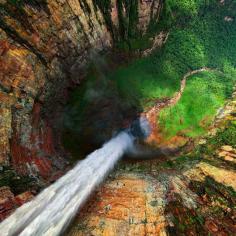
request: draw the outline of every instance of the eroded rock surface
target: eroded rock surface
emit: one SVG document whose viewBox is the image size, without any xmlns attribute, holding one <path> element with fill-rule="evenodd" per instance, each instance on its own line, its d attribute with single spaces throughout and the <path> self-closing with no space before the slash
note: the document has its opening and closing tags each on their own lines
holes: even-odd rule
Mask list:
<svg viewBox="0 0 236 236">
<path fill-rule="evenodd" d="M 99 188 L 77 216 L 71 227 L 65 235 L 94 235 L 99 236 L 112 235 L 116 236 L 127 235 L 134 235 L 139 236 L 150 235 L 208 235 L 209 233 L 213 235 L 234 235 L 236 231 L 235 225 L 236 221 L 235 215 L 236 191 L 235 150 L 234 135 L 234 130 L 224 131 L 225 127 L 227 123 L 235 122 L 235 95 L 231 100 L 227 102 L 221 117 L 217 116 L 216 119 L 217 126 L 200 143 L 196 150 L 177 158 L 166 156 L 166 158 L 157 158 L 153 160 L 133 161 L 126 161 L 119 164 L 115 173 L 110 176 L 103 186 Z"/>
</svg>

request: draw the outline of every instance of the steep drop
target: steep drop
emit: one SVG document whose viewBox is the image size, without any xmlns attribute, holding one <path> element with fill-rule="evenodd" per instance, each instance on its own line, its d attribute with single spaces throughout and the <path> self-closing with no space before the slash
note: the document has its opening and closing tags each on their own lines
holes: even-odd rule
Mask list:
<svg viewBox="0 0 236 236">
<path fill-rule="evenodd" d="M 126 152 L 133 146 L 134 136 L 126 132 L 122 132 L 108 142 L 101 148 L 88 155 L 86 159 L 78 163 L 74 168 L 52 185 L 46 189 L 33 200 L 18 209 L 8 218 L 0 224 L 1 231 L 1 235 L 8 236 L 20 235 L 23 236 L 31 235 L 40 236 L 38 235 L 50 236 L 59 235 L 66 227 L 70 222 L 70 221 L 95 187 L 100 183 L 113 167 L 114 165 L 122 156 Z"/>
</svg>

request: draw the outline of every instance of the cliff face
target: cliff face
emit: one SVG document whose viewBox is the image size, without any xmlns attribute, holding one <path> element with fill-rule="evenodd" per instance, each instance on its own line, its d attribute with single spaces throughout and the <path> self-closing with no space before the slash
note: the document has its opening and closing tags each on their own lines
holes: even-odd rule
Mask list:
<svg viewBox="0 0 236 236">
<path fill-rule="evenodd" d="M 20 174 L 26 174 L 40 175 L 44 177 L 48 177 L 52 169 L 57 163 L 53 163 L 53 159 L 57 159 L 53 141 L 53 134 L 51 125 L 47 119 L 47 113 L 42 120 L 42 109 L 45 103 L 50 111 L 50 107 L 54 105 L 59 98 L 64 96 L 64 94 L 60 94 L 70 79 L 69 71 L 72 65 L 76 65 L 80 66 L 84 62 L 86 55 L 87 47 L 102 48 L 109 45 L 111 40 L 104 24 L 100 13 L 93 11 L 87 16 L 78 2 L 70 1 L 67 2 L 63 1 L 51 2 L 48 4 L 40 4 L 36 2 L 26 4 L 16 5 L 7 2 L 1 5 L 1 39 L 0 43 L 1 47 L 1 117 L 1 164 L 7 165 L 12 164 Z"/>
<path fill-rule="evenodd" d="M 68 86 L 79 83 L 85 74 L 92 49 L 98 51 L 110 49 L 114 43 L 121 41 L 129 43 L 130 39 L 136 38 L 145 35 L 153 24 L 158 21 L 160 11 L 162 6 L 161 1 L 141 1 L 135 0 L 127 2 L 122 0 L 112 1 L 82 0 L 24 1 L 0 0 L 0 7 L 0 118 L 0 165 L 7 167 L 12 165 L 19 175 L 29 175 L 48 179 L 55 171 L 65 168 L 65 161 L 58 150 L 60 150 L 59 132 L 57 123 L 60 119 L 60 112 L 61 106 L 66 99 Z"/>
</svg>

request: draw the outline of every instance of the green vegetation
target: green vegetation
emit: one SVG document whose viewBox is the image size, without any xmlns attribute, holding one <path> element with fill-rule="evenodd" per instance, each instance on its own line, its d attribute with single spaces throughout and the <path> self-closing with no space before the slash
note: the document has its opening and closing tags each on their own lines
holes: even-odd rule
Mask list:
<svg viewBox="0 0 236 236">
<path fill-rule="evenodd" d="M 198 195 L 203 203 L 199 204 L 197 208 L 192 208 L 191 210 L 184 204 L 183 199 L 179 194 L 175 193 L 174 196 L 175 201 L 169 201 L 165 209 L 166 215 L 171 215 L 171 219 L 173 223 L 172 227 L 167 227 L 168 235 L 209 235 L 209 228 L 206 223 L 209 222 L 209 217 L 210 215 L 213 224 L 221 227 L 226 235 L 233 235 L 233 221 L 231 221 L 232 217 L 234 214 L 235 199 L 236 193 L 233 188 L 224 185 L 216 181 L 210 176 L 206 176 L 204 181 L 191 181 L 189 185 L 190 190 Z"/>
<path fill-rule="evenodd" d="M 228 124 L 228 125 L 225 129 L 218 132 L 217 136 L 210 138 L 209 141 L 211 145 L 215 145 L 216 148 L 221 146 L 222 145 L 231 145 L 235 147 L 236 147 L 236 125 L 233 121 Z"/>
<path fill-rule="evenodd" d="M 143 109 L 151 105 L 148 101 L 173 95 L 174 92 L 178 90 L 183 75 L 189 71 L 201 68 L 205 66 L 217 69 L 225 74 L 207 72 L 194 76 L 188 80 L 185 92 L 179 103 L 173 108 L 164 110 L 161 115 L 161 125 L 166 136 L 170 137 L 180 132 L 190 137 L 194 137 L 203 134 L 206 128 L 211 122 L 217 110 L 231 94 L 233 85 L 236 80 L 235 58 L 236 52 L 236 24 L 232 21 L 226 21 L 224 16 L 228 16 L 234 19 L 236 15 L 236 4 L 232 1 L 227 1 L 223 6 L 217 1 L 185 1 L 181 0 L 177 1 L 168 0 L 166 3 L 160 24 L 159 25 L 160 29 L 170 30 L 170 35 L 166 44 L 163 48 L 153 53 L 150 57 L 138 60 L 131 65 L 120 69 L 112 75 L 112 79 L 116 81 L 120 94 L 126 99 L 135 103 L 137 100 Z"/>
<path fill-rule="evenodd" d="M 210 73 L 210 72 L 189 78 L 185 91 L 179 103 L 173 108 L 169 108 L 161 112 L 161 125 L 166 136 L 170 137 L 180 132 L 185 135 L 193 137 L 203 134 L 205 130 L 211 121 L 219 107 L 223 105 L 225 99 L 229 97 L 236 79 L 235 61 L 236 43 L 236 24 L 224 20 L 225 16 L 235 17 L 235 12 L 236 6 L 234 1 L 227 1 L 223 6 L 219 2 L 213 1 L 200 5 L 201 1 L 189 1 L 187 5 L 185 1 L 177 1 L 176 5 L 181 13 L 176 15 L 174 22 L 178 25 L 173 27 L 173 31 L 172 35 L 174 44 L 170 46 L 174 55 L 177 53 L 179 59 L 184 65 L 188 65 L 188 70 L 196 69 L 205 66 L 224 71 L 224 76 Z M 188 12 L 189 17 L 187 26 L 180 17 Z M 175 8 L 175 3 L 169 0 L 169 10 Z M 166 46 L 170 44 L 170 39 Z"/>
<path fill-rule="evenodd" d="M 236 147 L 236 125 L 233 120 L 227 123 L 229 124 L 226 124 L 226 128 L 222 130 L 219 130 L 216 135 L 212 137 L 208 137 L 207 140 L 206 144 L 200 145 L 199 145 L 195 151 L 195 156 L 205 156 L 203 155 L 210 156 L 214 156 L 216 152 L 221 146 L 226 145 L 230 145 L 234 147 Z"/>
<path fill-rule="evenodd" d="M 206 72 L 200 74 L 196 76 L 193 76 L 187 80 L 187 85 L 182 96 L 181 100 L 173 107 L 167 108 L 162 111 L 160 115 L 160 123 L 161 127 L 164 127 L 163 130 L 166 137 L 170 137 L 175 135 L 179 132 L 190 137 L 194 137 L 203 134 L 208 127 L 211 123 L 217 110 L 222 106 L 232 91 L 233 81 L 229 75 L 229 77 L 215 73 L 210 72 Z"/>
<path fill-rule="evenodd" d="M 113 37 L 114 43 L 116 48 L 124 51 L 131 52 L 148 48 L 150 46 L 150 42 L 149 38 L 156 34 L 156 25 L 158 24 L 159 14 L 153 12 L 159 12 L 163 3 L 161 1 L 160 4 L 159 9 L 152 9 L 150 15 L 150 20 L 148 25 L 147 30 L 145 35 L 143 35 L 138 27 L 139 19 L 139 0 L 118 0 L 114 1 L 108 0 L 93 0 L 94 5 L 96 10 L 98 8 L 102 13 L 106 24 L 108 29 Z M 112 20 L 112 8 L 116 8 L 118 17 L 118 23 L 116 26 Z M 152 8 L 155 6 L 152 4 Z"/>
<path fill-rule="evenodd" d="M 173 20 L 171 31 L 164 23 L 169 21 L 169 16 L 165 16 L 160 23 L 161 29 L 166 28 L 170 30 L 170 35 L 166 44 L 162 49 L 155 52 L 150 57 L 138 60 L 127 67 L 120 69 L 113 74 L 113 78 L 117 81 L 120 86 L 121 92 L 128 93 L 123 90 L 131 87 L 139 98 L 166 96 L 166 91 L 153 92 L 155 89 L 173 91 L 179 86 L 179 82 L 182 76 L 188 71 L 205 66 L 222 69 L 231 69 L 230 65 L 235 66 L 236 42 L 236 23 L 223 21 L 226 14 L 234 18 L 236 6 L 228 3 L 223 6 L 219 5 L 218 1 L 211 1 L 207 7 L 201 7 L 197 16 L 190 18 L 183 25 L 179 25 L 182 21 Z M 176 12 L 173 12 L 169 15 L 176 14 Z M 174 10 L 178 13 L 178 9 Z M 163 15 L 168 13 L 164 12 Z M 126 88 L 126 82 L 128 83 Z M 199 0 L 198 5 L 200 6 Z"/>
<path fill-rule="evenodd" d="M 236 2 L 232 0 L 225 1 L 223 5 L 217 0 L 202 1 L 204 0 L 193 0 L 189 1 L 183 0 L 167 0 L 164 4 L 162 12 L 158 24 L 154 23 L 149 25 L 149 30 L 147 34 L 141 37 L 131 32 L 127 38 L 119 39 L 116 45 L 120 48 L 137 51 L 145 49 L 150 43 L 150 38 L 151 32 L 156 34 L 161 31 L 169 32 L 169 37 L 165 45 L 161 48 L 156 49 L 152 54 L 144 58 L 139 58 L 128 65 L 124 65 L 112 71 L 100 73 L 100 65 L 95 65 L 95 70 L 90 74 L 82 88 L 75 92 L 71 102 L 73 109 L 72 117 L 74 124 L 81 124 L 89 117 L 84 113 L 85 106 L 94 106 L 94 104 L 88 101 L 88 91 L 95 91 L 101 97 L 105 97 L 110 101 L 112 96 L 117 101 L 122 104 L 124 113 L 134 108 L 138 112 L 146 110 L 153 105 L 156 100 L 172 96 L 180 87 L 180 82 L 182 78 L 187 72 L 205 67 L 214 69 L 219 72 L 208 72 L 200 73 L 188 78 L 185 90 L 181 99 L 175 107 L 161 111 L 160 122 L 163 132 L 167 138 L 177 134 L 179 132 L 189 137 L 195 137 L 204 133 L 207 127 L 211 122 L 218 108 L 222 106 L 231 93 L 233 85 L 236 79 Z M 111 9 L 111 2 L 107 1 L 106 7 L 99 3 L 99 1 L 95 1 L 99 8 L 103 7 L 103 11 L 109 21 L 109 11 L 105 8 Z M 224 20 L 227 15 L 231 20 Z M 124 35 L 127 35 L 127 24 Z M 74 146 L 76 151 L 77 146 L 76 142 Z M 121 112 L 117 111 L 117 117 Z M 136 9 L 134 4 L 132 9 Z M 134 22 L 136 20 L 134 12 Z M 130 8 L 129 3 L 126 7 Z"/>
<path fill-rule="evenodd" d="M 132 104 L 137 106 L 140 103 L 143 110 L 148 104 L 151 105 L 153 104 L 148 101 L 152 101 L 152 99 L 170 96 L 177 90 L 179 84 L 172 78 L 175 78 L 176 72 L 167 66 L 169 65 L 164 65 L 157 70 L 151 63 L 150 59 L 140 59 L 128 67 L 124 67 L 118 70 L 110 76 L 111 80 L 115 81 L 116 85 L 121 97 L 125 100 L 127 100 Z M 170 73 L 166 76 L 164 75 L 165 71 Z"/>
</svg>

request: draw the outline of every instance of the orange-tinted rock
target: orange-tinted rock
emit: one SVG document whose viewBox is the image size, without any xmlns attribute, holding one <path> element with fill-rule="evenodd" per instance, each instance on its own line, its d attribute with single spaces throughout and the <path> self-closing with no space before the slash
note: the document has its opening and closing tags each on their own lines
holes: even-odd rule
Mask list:
<svg viewBox="0 0 236 236">
<path fill-rule="evenodd" d="M 11 192 L 9 187 L 4 186 L 0 188 L 0 221 L 6 218 L 14 209 L 15 208 L 14 197 L 13 193 Z"/>
<path fill-rule="evenodd" d="M 24 175 L 30 174 L 35 176 L 39 175 L 45 178 L 50 176 L 50 175 L 52 171 L 51 161 L 52 160 L 48 159 L 48 155 L 53 155 L 52 151 L 52 147 L 50 145 L 53 141 L 54 140 L 50 140 L 50 137 L 45 139 L 46 134 L 40 134 L 37 136 L 33 136 L 32 146 L 30 149 L 21 145 L 18 136 L 14 136 L 12 140 L 11 147 L 12 160 L 11 161 L 13 166 L 19 174 Z M 38 146 L 36 142 L 36 141 L 42 143 L 42 144 Z"/>
<path fill-rule="evenodd" d="M 30 201 L 34 196 L 31 192 L 27 191 L 28 192 L 25 192 L 16 196 L 15 196 L 14 200 L 17 205 L 19 206 L 27 202 L 28 201 Z"/>
<path fill-rule="evenodd" d="M 218 231 L 218 227 L 217 226 L 213 221 L 214 220 L 207 220 L 205 223 L 205 227 L 208 228 L 206 229 L 210 231 L 208 232 L 215 233 Z"/>
<path fill-rule="evenodd" d="M 9 42 L 6 40 L 0 40 L 0 55 L 2 56 L 9 50 L 10 46 Z"/>
<path fill-rule="evenodd" d="M 16 208 L 25 203 L 33 198 L 33 194 L 30 192 L 25 192 L 16 196 L 12 193 L 9 187 L 3 186 L 5 187 L 0 187 L 0 221 L 4 220 L 4 219 L 12 213 Z"/>
<path fill-rule="evenodd" d="M 14 196 L 9 187 L 5 186 L 1 187 L 0 188 L 0 204 L 4 203 L 5 201 L 9 199 L 13 199 L 14 197 Z"/>
<path fill-rule="evenodd" d="M 5 203 L 0 204 L 0 221 L 2 221 L 3 220 L 13 212 L 15 208 L 15 204 L 13 200 L 11 199 L 9 199 L 4 202 Z"/>
<path fill-rule="evenodd" d="M 49 177 L 52 171 L 52 164 L 50 158 L 55 154 L 53 137 L 51 128 L 46 122 L 42 121 L 40 112 L 42 105 L 33 102 L 38 92 L 37 90 L 45 83 L 45 74 L 42 73 L 43 68 L 37 67 L 38 59 L 30 52 L 24 48 L 15 46 L 3 40 L 4 41 L 0 41 L 1 54 L 0 61 L 0 84 L 6 90 L 0 92 L 1 103 L 0 106 L 0 114 L 2 118 L 0 121 L 0 164 L 9 164 L 9 157 L 11 154 L 11 163 L 18 173 L 24 175 L 30 174 L 35 176 L 39 175 L 45 178 Z M 15 110 L 11 108 L 14 105 Z"/>
<path fill-rule="evenodd" d="M 67 235 L 113 235 L 135 235 L 139 236 L 150 235 L 161 235 L 165 235 L 165 231 L 164 228 L 166 224 L 165 218 L 163 216 L 163 206 L 162 202 L 158 202 L 164 193 L 162 188 L 156 183 L 154 179 L 145 179 L 145 177 L 137 176 L 131 174 L 126 176 L 122 175 L 118 176 L 114 181 L 110 181 L 102 187 L 80 213 L 76 220 L 77 227 L 72 228 Z"/>
</svg>

